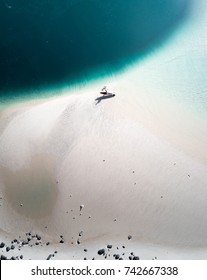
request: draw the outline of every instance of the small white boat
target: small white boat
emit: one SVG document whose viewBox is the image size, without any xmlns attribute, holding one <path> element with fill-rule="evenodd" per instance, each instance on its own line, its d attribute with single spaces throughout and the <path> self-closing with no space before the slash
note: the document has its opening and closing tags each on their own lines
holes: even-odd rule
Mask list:
<svg viewBox="0 0 207 280">
<path fill-rule="evenodd" d="M 108 92 L 106 86 L 104 86 L 100 92 L 100 94 L 105 95 L 103 96 L 108 96 L 112 97 L 116 95 L 115 94 Z"/>
</svg>

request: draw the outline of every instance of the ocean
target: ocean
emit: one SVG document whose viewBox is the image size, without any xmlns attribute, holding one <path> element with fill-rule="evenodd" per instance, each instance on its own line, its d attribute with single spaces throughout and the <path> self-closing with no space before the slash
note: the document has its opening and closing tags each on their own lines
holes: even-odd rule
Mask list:
<svg viewBox="0 0 207 280">
<path fill-rule="evenodd" d="M 53 88 L 60 88 L 95 79 L 100 76 L 119 71 L 134 61 L 142 63 L 143 58 L 153 49 L 160 48 L 169 36 L 178 29 L 187 14 L 190 1 L 184 0 L 106 0 L 41 0 L 37 1 L 29 0 L 25 1 L 21 0 L 0 0 L 0 102 L 7 100 L 13 100 L 17 98 L 37 98 L 43 91 L 45 95 Z"/>
</svg>

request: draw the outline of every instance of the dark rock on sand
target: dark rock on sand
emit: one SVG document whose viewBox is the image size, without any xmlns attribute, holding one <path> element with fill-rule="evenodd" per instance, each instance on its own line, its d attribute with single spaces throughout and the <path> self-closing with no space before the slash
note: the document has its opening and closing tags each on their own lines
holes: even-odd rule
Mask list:
<svg viewBox="0 0 207 280">
<path fill-rule="evenodd" d="M 134 260 L 138 260 L 141 259 L 137 256 L 134 256 L 133 259 Z"/>
<path fill-rule="evenodd" d="M 120 257 L 120 255 L 119 254 L 115 254 L 114 257 L 115 259 L 119 259 Z"/>
<path fill-rule="evenodd" d="M 13 245 L 11 245 L 11 250 L 14 250 L 15 248 L 15 246 Z"/>
<path fill-rule="evenodd" d="M 110 249 L 112 248 L 112 245 L 107 245 L 107 248 Z"/>
<path fill-rule="evenodd" d="M 105 249 L 100 249 L 100 251 L 99 249 L 97 253 L 100 255 L 104 255 L 105 253 Z"/>
<path fill-rule="evenodd" d="M 11 248 L 8 246 L 6 248 L 7 253 L 9 251 L 10 251 Z"/>
<path fill-rule="evenodd" d="M 37 240 L 41 240 L 41 236 L 37 234 L 36 235 Z"/>
<path fill-rule="evenodd" d="M 46 260 L 50 260 L 52 256 L 51 253 L 47 258 Z"/>
<path fill-rule="evenodd" d="M 132 239 L 132 236 L 130 235 L 128 235 L 128 240 Z"/>
<path fill-rule="evenodd" d="M 0 259 L 3 260 L 7 260 L 7 257 L 3 255 L 1 255 Z"/>
<path fill-rule="evenodd" d="M 5 244 L 6 243 L 2 242 L 1 241 L 0 248 L 4 248 Z"/>
</svg>

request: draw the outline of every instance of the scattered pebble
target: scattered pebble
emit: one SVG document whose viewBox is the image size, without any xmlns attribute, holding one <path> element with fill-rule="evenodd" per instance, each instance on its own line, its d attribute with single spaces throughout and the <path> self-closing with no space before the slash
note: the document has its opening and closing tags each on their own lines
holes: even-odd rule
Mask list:
<svg viewBox="0 0 207 280">
<path fill-rule="evenodd" d="M 51 253 L 47 258 L 46 260 L 50 260 L 52 256 Z"/>
<path fill-rule="evenodd" d="M 3 255 L 1 255 L 0 259 L 3 260 L 7 260 L 7 257 Z"/>
<path fill-rule="evenodd" d="M 130 235 L 128 235 L 128 240 L 132 239 L 132 236 Z"/>
<path fill-rule="evenodd" d="M 25 236 L 20 236 L 16 239 L 12 240 L 8 245 L 3 242 L 0 243 L 0 248 L 4 248 L 5 246 L 5 255 L 1 255 L 0 258 L 2 260 L 4 259 L 19 260 L 23 259 L 23 255 L 15 256 L 16 255 L 11 256 L 6 254 L 6 252 L 10 252 L 8 251 L 13 250 L 16 248 L 16 250 L 23 250 L 23 245 L 27 245 L 31 247 L 40 246 L 46 246 L 50 245 L 50 241 L 46 241 L 42 242 L 42 237 L 38 234 L 34 234 L 30 232 L 24 234 L 26 235 L 26 239 L 25 240 Z M 123 249 L 127 248 L 123 245 L 118 246 L 114 244 L 115 245 L 109 244 L 105 245 L 107 249 L 99 249 L 97 252 L 98 255 L 103 256 L 102 258 L 109 259 L 121 260 L 125 259 L 134 260 L 139 260 L 140 258 L 133 252 L 129 253 L 125 253 L 122 249 Z M 71 244 L 81 244 L 81 238 L 83 234 L 83 230 L 78 233 L 79 238 L 75 237 L 73 238 L 77 241 L 75 242 L 71 242 Z M 55 251 L 47 256 L 47 260 L 53 259 L 57 253 L 57 251 Z M 60 235 L 60 240 L 59 242 L 63 244 L 65 241 L 63 235 Z M 89 250 L 85 248 L 81 249 L 86 253 Z M 132 239 L 132 235 L 128 235 L 128 240 Z M 110 253 L 112 248 L 114 248 L 113 252 L 113 255 L 107 253 Z M 84 260 L 86 260 L 86 254 L 85 257 L 83 256 Z M 120 251 L 115 252 L 114 253 L 115 249 Z M 153 258 L 156 259 L 156 257 Z M 95 259 L 94 257 L 93 260 Z"/>
<path fill-rule="evenodd" d="M 8 246 L 6 248 L 7 253 L 9 251 L 10 251 L 11 248 Z"/>
<path fill-rule="evenodd" d="M 41 240 L 41 236 L 37 234 L 36 235 L 37 240 Z"/>
<path fill-rule="evenodd" d="M 114 257 L 115 259 L 119 259 L 120 257 L 120 255 L 119 254 L 115 254 Z"/>
<path fill-rule="evenodd" d="M 0 247 L 0 248 L 4 248 L 5 244 L 6 243 L 1 242 Z"/>
<path fill-rule="evenodd" d="M 104 255 L 105 253 L 105 249 L 100 249 L 100 251 L 99 249 L 97 253 L 100 255 Z"/>
</svg>

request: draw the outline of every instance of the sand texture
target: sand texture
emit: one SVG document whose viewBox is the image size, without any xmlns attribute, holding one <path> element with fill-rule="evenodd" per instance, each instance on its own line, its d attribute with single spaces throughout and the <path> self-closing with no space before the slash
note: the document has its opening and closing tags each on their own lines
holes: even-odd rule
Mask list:
<svg viewBox="0 0 207 280">
<path fill-rule="evenodd" d="M 207 259 L 207 231 L 207 155 L 206 151 L 207 129 L 206 103 L 195 96 L 206 86 L 206 80 L 203 74 L 206 66 L 202 61 L 205 54 L 206 1 L 199 1 L 198 7 L 194 11 L 190 22 L 161 50 L 149 57 L 141 64 L 136 65 L 117 75 L 113 75 L 80 88 L 68 90 L 68 94 L 31 104 L 24 103 L 11 106 L 1 112 L 0 125 L 0 215 L 1 240 L 6 244 L 2 248 L 2 254 L 6 254 L 6 248 L 12 239 L 16 248 L 8 250 L 8 257 L 22 255 L 27 259 L 42 259 L 49 258 L 64 259 L 121 258 L 128 259 L 130 255 L 144 259 Z M 99 90 L 105 83 L 116 97 L 100 99 Z M 101 248 L 105 250 L 98 253 Z"/>
</svg>

